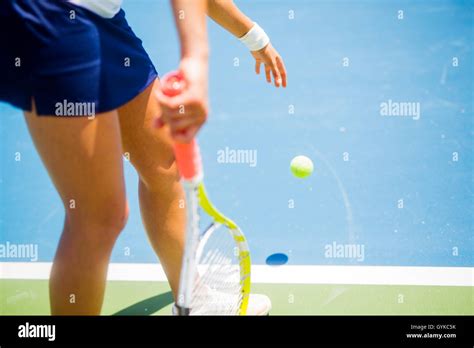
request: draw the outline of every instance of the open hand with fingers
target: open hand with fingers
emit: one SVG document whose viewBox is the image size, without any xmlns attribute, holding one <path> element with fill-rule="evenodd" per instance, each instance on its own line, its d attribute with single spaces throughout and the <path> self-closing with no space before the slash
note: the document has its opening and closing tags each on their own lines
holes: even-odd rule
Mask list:
<svg viewBox="0 0 474 348">
<path fill-rule="evenodd" d="M 256 51 L 251 51 L 252 56 L 255 58 L 255 70 L 257 74 L 260 74 L 261 69 L 261 65 L 263 62 L 265 71 L 266 79 L 268 83 L 272 83 L 272 76 L 275 87 L 287 87 L 287 75 L 285 66 L 282 58 L 274 47 L 270 43 L 260 50 Z"/>
</svg>

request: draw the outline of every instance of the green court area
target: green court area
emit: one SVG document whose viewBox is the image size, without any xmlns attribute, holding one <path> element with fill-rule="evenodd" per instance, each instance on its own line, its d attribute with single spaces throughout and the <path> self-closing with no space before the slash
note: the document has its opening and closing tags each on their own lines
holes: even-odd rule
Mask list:
<svg viewBox="0 0 474 348">
<path fill-rule="evenodd" d="M 400 285 L 348 285 L 296 284 L 271 284 L 259 283 L 253 285 L 252 292 L 267 294 L 273 301 L 272 315 L 474 315 L 474 288 L 469 286 L 422 286 Z M 167 283 L 154 281 L 108 281 L 103 311 L 103 315 L 170 315 L 173 300 Z M 19 280 L 0 279 L 0 315 L 49 315 L 48 280 Z"/>
</svg>

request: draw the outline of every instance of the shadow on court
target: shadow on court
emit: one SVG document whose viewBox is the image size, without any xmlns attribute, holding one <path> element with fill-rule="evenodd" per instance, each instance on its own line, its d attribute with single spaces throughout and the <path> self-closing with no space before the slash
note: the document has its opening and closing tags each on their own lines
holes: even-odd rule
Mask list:
<svg viewBox="0 0 474 348">
<path fill-rule="evenodd" d="M 118 316 L 123 315 L 150 315 L 158 311 L 168 305 L 174 301 L 171 291 L 165 293 L 145 299 L 121 310 L 113 314 Z"/>
</svg>

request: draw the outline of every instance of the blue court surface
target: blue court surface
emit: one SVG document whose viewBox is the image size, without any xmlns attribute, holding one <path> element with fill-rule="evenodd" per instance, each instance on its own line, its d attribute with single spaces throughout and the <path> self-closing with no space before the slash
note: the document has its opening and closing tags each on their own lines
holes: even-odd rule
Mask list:
<svg viewBox="0 0 474 348">
<path fill-rule="evenodd" d="M 264 28 L 284 60 L 288 71 L 288 88 L 276 89 L 254 74 L 254 61 L 244 46 L 213 22 L 209 23 L 211 50 L 210 75 L 211 115 L 199 138 L 202 151 L 208 192 L 218 207 L 238 223 L 248 238 L 254 264 L 263 267 L 270 254 L 281 253 L 289 258 L 285 267 L 319 266 L 337 265 L 351 267 L 394 266 L 401 278 L 403 267 L 428 267 L 431 271 L 457 269 L 463 272 L 452 285 L 469 286 L 472 296 L 473 238 L 473 101 L 474 95 L 473 20 L 474 4 L 470 1 L 361 1 L 264 0 L 258 1 L 235 1 L 241 9 Z M 1 103 L 0 113 L 0 243 L 37 244 L 37 259 L 2 257 L 1 262 L 51 262 L 60 236 L 64 215 L 60 200 L 34 148 L 20 111 Z M 124 6 L 130 25 L 141 39 L 161 75 L 177 67 L 180 52 L 168 1 L 124 0 Z M 112 263 L 156 264 L 156 257 L 148 243 L 138 209 L 137 176 L 131 164 L 124 160 L 128 198 L 132 215 L 113 252 Z M 314 173 L 306 179 L 294 178 L 289 169 L 291 159 L 303 154 L 314 162 Z M 467 296 L 462 306 L 470 303 Z"/>
</svg>

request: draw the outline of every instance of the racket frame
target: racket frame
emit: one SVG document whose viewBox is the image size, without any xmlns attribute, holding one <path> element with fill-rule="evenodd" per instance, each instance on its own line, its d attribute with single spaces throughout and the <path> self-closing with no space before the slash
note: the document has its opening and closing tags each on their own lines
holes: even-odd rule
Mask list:
<svg viewBox="0 0 474 348">
<path fill-rule="evenodd" d="M 242 299 L 237 315 L 245 315 L 247 311 L 251 282 L 251 259 L 247 241 L 243 233 L 236 223 L 217 210 L 210 200 L 205 189 L 204 182 L 184 182 L 183 184 L 186 195 L 187 217 L 186 240 L 181 271 L 177 305 L 178 315 L 190 315 L 192 310 L 191 305 L 194 282 L 197 270 L 197 251 L 200 246 L 202 236 L 205 236 L 207 231 L 201 235 L 198 227 L 199 221 L 198 206 L 214 220 L 210 227 L 214 229 L 216 225 L 223 225 L 231 231 L 235 244 L 238 249 L 238 253 L 240 276 L 240 283 Z M 214 233 L 223 233 L 223 231 L 214 231 Z"/>
<path fill-rule="evenodd" d="M 186 198 L 186 209 L 187 219 L 185 244 L 180 277 L 177 306 L 179 315 L 191 315 L 191 307 L 192 295 L 197 268 L 197 260 L 196 255 L 200 240 L 199 225 L 199 206 L 217 223 L 222 224 L 231 230 L 233 238 L 239 250 L 240 281 L 242 294 L 242 299 L 238 314 L 245 315 L 247 309 L 250 290 L 250 269 L 251 265 L 249 249 L 245 237 L 239 227 L 232 221 L 215 208 L 208 198 L 203 182 L 203 175 L 201 155 L 196 139 L 192 139 L 191 143 L 174 143 L 174 149 L 175 157 L 182 180 Z M 166 74 L 161 80 L 163 94 L 171 97 L 179 95 L 185 87 L 186 83 L 185 78 L 180 70 Z"/>
</svg>

